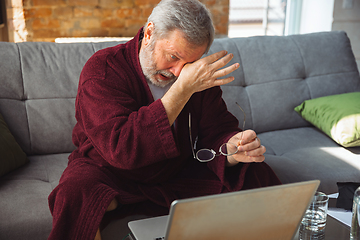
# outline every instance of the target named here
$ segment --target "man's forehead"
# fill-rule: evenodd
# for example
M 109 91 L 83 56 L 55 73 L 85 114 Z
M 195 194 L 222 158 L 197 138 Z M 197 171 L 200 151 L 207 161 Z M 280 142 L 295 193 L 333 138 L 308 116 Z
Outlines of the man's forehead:
M 192 62 L 195 61 L 200 58 L 205 53 L 207 45 L 205 44 L 202 46 L 198 46 L 191 43 L 186 39 L 185 35 L 181 31 L 176 29 L 169 33 L 166 38 L 163 39 L 165 43 L 165 50 L 170 51 L 178 57 L 184 60 Z

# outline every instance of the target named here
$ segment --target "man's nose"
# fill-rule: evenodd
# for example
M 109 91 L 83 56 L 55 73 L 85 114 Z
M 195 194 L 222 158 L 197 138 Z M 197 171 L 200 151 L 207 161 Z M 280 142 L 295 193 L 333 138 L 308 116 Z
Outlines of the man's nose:
M 178 63 L 174 65 L 175 66 L 170 67 L 169 71 L 177 77 L 179 76 L 181 71 L 185 64 Z

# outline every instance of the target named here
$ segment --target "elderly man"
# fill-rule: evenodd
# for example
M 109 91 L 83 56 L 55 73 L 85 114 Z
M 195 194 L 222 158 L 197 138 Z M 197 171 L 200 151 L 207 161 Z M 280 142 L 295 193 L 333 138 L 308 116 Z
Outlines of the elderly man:
M 69 157 L 69 163 L 60 180 L 59 184 L 49 197 L 50 210 L 53 216 L 53 229 L 48 239 L 101 239 L 99 227 L 105 213 L 116 208 L 120 211 L 125 210 L 129 206 L 151 203 L 168 209 L 173 200 L 280 184 L 278 179 L 269 166 L 264 163 L 265 148 L 252 130 L 241 132 L 236 118 L 228 112 L 224 102 L 221 97 L 222 92 L 219 86 L 233 81 L 234 77 L 224 77 L 239 67 L 238 63 L 225 67 L 234 55 L 221 51 L 201 59 L 202 55 L 208 51 L 214 38 L 214 30 L 209 13 L 204 5 L 195 0 L 163 0 L 155 7 L 144 28 L 129 42 L 99 51 L 88 60 L 81 74 L 76 102 L 76 115 L 77 123 L 73 131 L 73 141 L 77 148 Z M 226 148 L 204 160 L 194 153 L 200 148 L 217 149 L 225 143 L 236 148 L 229 153 Z

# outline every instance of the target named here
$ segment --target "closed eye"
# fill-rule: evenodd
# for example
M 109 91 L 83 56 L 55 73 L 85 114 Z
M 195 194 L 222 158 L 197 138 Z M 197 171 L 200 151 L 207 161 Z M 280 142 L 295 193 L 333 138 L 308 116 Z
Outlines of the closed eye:
M 170 56 L 171 60 L 177 60 L 180 59 L 176 56 L 172 54 Z

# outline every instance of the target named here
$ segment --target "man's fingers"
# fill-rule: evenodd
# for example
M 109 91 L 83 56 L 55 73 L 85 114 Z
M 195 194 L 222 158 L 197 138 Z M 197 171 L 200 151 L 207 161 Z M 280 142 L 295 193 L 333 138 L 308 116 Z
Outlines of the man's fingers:
M 207 64 L 215 71 L 223 67 L 231 61 L 234 55 L 232 53 L 228 54 L 227 51 L 223 50 L 223 51 L 218 52 L 201 59 L 203 61 Z
M 239 63 L 236 63 L 232 65 L 220 70 L 217 70 L 214 74 L 214 78 L 216 78 L 217 79 L 227 75 L 231 73 L 237 69 L 238 69 L 240 65 Z
M 223 68 L 221 68 L 230 62 L 233 57 L 233 54 L 229 54 L 224 50 L 213 54 L 192 63 L 185 65 L 180 74 L 178 79 L 186 79 L 182 81 L 189 83 L 188 86 L 191 86 L 194 92 L 199 92 L 212 87 L 226 84 L 234 80 L 234 77 L 225 76 L 236 70 L 239 66 L 239 62 Z
M 234 55 L 231 53 L 230 53 L 214 62 L 209 65 L 212 67 L 212 68 L 217 70 L 223 67 L 231 61 Z
M 255 162 L 263 162 L 265 159 L 264 154 L 266 151 L 266 147 L 262 145 L 260 140 L 257 136 L 254 130 L 246 130 L 243 132 L 241 132 L 232 137 L 230 140 L 238 145 L 238 153 L 234 155 L 233 156 L 234 159 L 239 162 L 248 162 L 246 163 Z
M 219 86 L 227 84 L 233 81 L 234 81 L 235 78 L 231 76 L 231 77 L 220 79 L 216 79 L 214 82 L 214 84 L 215 86 Z
M 256 138 L 251 141 L 241 146 L 243 151 L 250 151 L 256 149 L 263 146 L 261 145 L 260 140 L 256 140 L 259 138 Z
M 217 61 L 227 55 L 229 53 L 225 50 L 221 50 L 223 51 L 220 51 L 210 55 L 203 58 L 201 59 L 204 61 L 208 63 L 209 64 L 211 64 Z
M 263 162 L 265 160 L 265 156 L 259 156 L 255 157 L 251 157 L 250 159 L 251 161 L 249 162 Z
M 249 130 L 245 130 L 242 135 L 242 138 L 240 140 L 240 145 L 245 145 L 249 143 L 254 141 L 257 137 L 256 132 L 250 129 Z
M 244 152 L 246 156 L 249 156 L 254 157 L 263 155 L 266 151 L 266 150 L 265 146 L 262 145 L 258 147 L 251 150 L 247 151 Z

